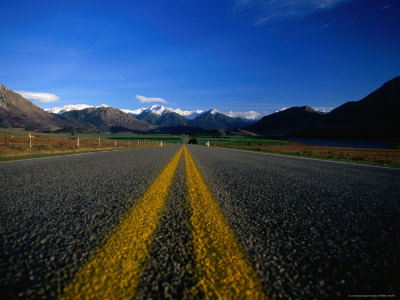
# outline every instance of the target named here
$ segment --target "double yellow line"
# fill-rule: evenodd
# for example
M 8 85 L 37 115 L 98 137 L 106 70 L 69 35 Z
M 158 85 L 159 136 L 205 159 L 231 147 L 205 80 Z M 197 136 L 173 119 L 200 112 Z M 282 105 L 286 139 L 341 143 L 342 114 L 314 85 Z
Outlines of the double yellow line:
M 105 242 L 65 288 L 59 299 L 133 299 L 138 284 L 144 264 L 148 254 L 161 213 L 179 161 L 184 147 L 187 177 L 187 185 L 192 212 L 191 221 L 193 229 L 193 243 L 196 266 L 196 276 L 197 284 L 193 291 L 193 297 L 197 297 L 228 299 L 240 298 L 261 299 L 265 298 L 261 285 L 222 213 L 218 207 L 186 148 L 183 146 L 172 159 L 143 196 L 127 214 L 121 224 L 114 229 Z

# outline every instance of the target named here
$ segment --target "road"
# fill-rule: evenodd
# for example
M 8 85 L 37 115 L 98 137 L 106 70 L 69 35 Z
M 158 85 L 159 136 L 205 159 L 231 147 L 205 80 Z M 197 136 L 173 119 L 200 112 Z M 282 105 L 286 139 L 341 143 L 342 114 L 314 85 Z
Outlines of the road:
M 209 297 L 262 299 L 267 298 L 332 298 L 353 295 L 399 295 L 400 211 L 400 170 L 207 147 L 188 145 L 185 150 L 177 146 L 124 150 L 0 163 L 0 299 L 139 298 L 196 298 Z

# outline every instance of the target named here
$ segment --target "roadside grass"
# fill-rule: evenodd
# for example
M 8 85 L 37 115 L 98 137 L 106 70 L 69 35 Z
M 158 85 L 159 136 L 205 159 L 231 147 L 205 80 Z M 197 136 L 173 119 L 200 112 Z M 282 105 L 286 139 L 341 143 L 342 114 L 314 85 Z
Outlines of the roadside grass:
M 303 157 L 348 162 L 363 164 L 384 166 L 400 168 L 400 150 L 384 149 L 369 149 L 349 148 L 329 147 L 311 146 L 292 143 L 276 147 L 272 146 L 251 146 L 218 144 L 213 146 L 252 151 L 286 155 L 299 157 Z
M 96 139 L 100 138 L 106 140 L 116 140 L 129 141 L 134 142 L 139 140 L 140 141 L 158 142 L 163 141 L 163 143 L 182 143 L 183 140 L 182 135 L 176 134 L 163 134 L 129 133 L 74 133 L 74 134 L 62 132 L 58 133 L 54 132 L 48 133 L 39 132 L 26 130 L 22 128 L 0 128 L 0 136 L 28 137 L 30 133 L 32 136 L 44 138 L 75 138 L 79 137 L 83 139 Z
M 173 144 L 182 143 L 182 135 L 160 134 L 147 134 L 125 133 L 80 133 L 76 135 L 82 138 L 93 139 L 101 138 L 102 139 L 108 139 L 126 141 L 139 141 L 158 142 L 162 141 L 164 143 L 168 143 Z
M 147 144 L 142 144 L 129 147 L 120 147 L 94 148 L 80 148 L 79 151 L 76 147 L 71 149 L 72 148 L 64 149 L 56 148 L 48 149 L 44 147 L 36 147 L 31 149 L 27 149 L 9 148 L 5 149 L 4 147 L 0 148 L 0 162 L 6 161 L 27 159 L 48 157 L 68 155 L 75 154 L 79 154 L 93 152 L 113 151 L 120 150 L 137 148 L 154 147 L 159 145 L 149 143 Z
M 182 135 L 156 134 L 141 134 L 123 133 L 119 134 L 105 133 L 79 133 L 74 135 L 62 133 L 47 133 L 31 132 L 20 129 L 15 129 L 4 131 L 5 135 L 0 137 L 0 161 L 18 160 L 23 159 L 52 156 L 66 155 L 78 153 L 117 150 L 133 148 L 160 146 L 161 140 L 164 145 L 182 143 L 183 140 Z M 32 138 L 28 137 L 32 134 Z

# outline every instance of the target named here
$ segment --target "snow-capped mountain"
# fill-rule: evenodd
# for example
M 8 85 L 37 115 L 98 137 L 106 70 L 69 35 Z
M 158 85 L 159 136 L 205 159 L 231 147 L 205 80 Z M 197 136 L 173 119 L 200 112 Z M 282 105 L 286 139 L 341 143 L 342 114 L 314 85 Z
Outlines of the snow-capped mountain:
M 119 109 L 128 114 L 132 115 L 136 117 L 140 116 L 142 117 L 146 115 L 147 120 L 157 119 L 168 112 L 177 114 L 185 118 L 190 121 L 193 120 L 206 112 L 212 114 L 223 114 L 230 117 L 235 118 L 240 117 L 243 119 L 254 120 L 258 119 L 262 116 L 260 113 L 252 111 L 246 112 L 235 112 L 231 111 L 227 113 L 224 113 L 217 110 L 215 108 L 207 111 L 199 110 L 182 110 L 179 108 L 174 109 L 160 105 L 152 105 L 151 107 L 145 108 L 140 108 L 135 110 L 129 109 Z M 104 104 L 97 106 L 92 106 L 84 104 L 77 104 L 75 105 L 65 105 L 60 107 L 56 107 L 44 109 L 48 112 L 56 114 L 61 114 L 65 112 L 77 110 L 81 110 L 92 107 L 109 107 Z M 156 124 L 156 121 L 153 121 L 152 124 Z M 179 123 L 182 121 L 174 121 Z M 167 118 L 165 115 L 163 119 Z M 171 118 L 169 115 L 168 118 Z
M 193 119 L 199 115 L 200 114 L 204 112 L 203 110 L 185 111 L 180 109 L 181 108 L 174 109 L 170 108 L 160 105 L 154 105 L 148 108 L 141 108 L 136 110 L 122 109 L 121 110 L 125 112 L 133 115 L 136 116 L 144 112 L 148 112 L 159 116 L 165 112 L 173 112 L 185 117 L 188 119 Z
M 188 123 L 193 126 L 198 127 L 205 129 L 236 129 L 243 128 L 251 124 L 253 121 L 240 118 L 234 118 L 222 113 L 215 109 L 211 109 L 201 114 L 197 117 Z
M 147 109 L 145 108 L 142 108 L 134 110 L 126 109 L 119 109 L 122 111 L 126 113 L 134 116 L 138 115 L 144 111 L 145 110 Z
M 88 108 L 93 107 L 95 106 L 92 106 L 84 104 L 74 104 L 72 105 L 66 105 L 59 107 L 48 108 L 44 109 L 45 111 L 56 114 L 62 114 L 62 113 L 71 111 L 76 110 L 82 110 Z M 109 106 L 105 104 L 100 104 L 102 105 L 96 106 L 96 108 L 103 107 L 109 107 Z
M 182 126 L 187 125 L 189 120 L 183 116 L 175 112 L 174 110 L 160 106 L 158 106 L 153 109 L 147 109 L 135 117 L 138 119 L 149 123 L 155 125 L 163 127 L 168 126 Z

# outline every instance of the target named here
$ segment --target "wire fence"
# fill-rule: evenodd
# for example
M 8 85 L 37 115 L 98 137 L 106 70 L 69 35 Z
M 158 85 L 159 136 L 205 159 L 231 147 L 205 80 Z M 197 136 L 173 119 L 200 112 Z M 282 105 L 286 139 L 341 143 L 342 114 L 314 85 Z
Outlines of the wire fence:
M 26 137 L 14 136 L 0 136 L 0 147 L 6 148 L 17 149 L 66 149 L 98 148 L 121 148 L 151 145 L 155 145 L 157 144 L 162 146 L 163 142 L 161 141 L 133 140 L 118 140 L 95 138 L 97 139 L 89 138 L 74 137 L 66 138 L 57 138 L 37 137 L 30 135 Z

